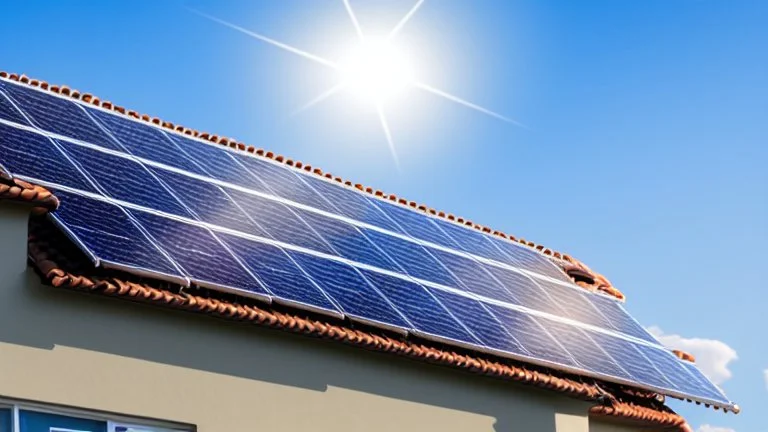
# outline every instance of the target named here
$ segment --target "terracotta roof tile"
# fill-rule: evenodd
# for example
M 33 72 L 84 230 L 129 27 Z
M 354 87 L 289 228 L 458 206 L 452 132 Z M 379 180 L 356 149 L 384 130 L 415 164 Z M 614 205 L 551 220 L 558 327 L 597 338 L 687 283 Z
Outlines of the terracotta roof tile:
M 43 213 L 58 208 L 59 202 L 57 198 L 50 192 L 46 189 L 38 185 L 34 185 L 15 178 L 11 178 L 9 174 L 3 172 L 0 168 L 0 199 L 16 201 L 31 204 L 35 213 Z
M 302 164 L 284 156 L 248 146 L 233 139 L 221 137 L 214 134 L 200 132 L 153 117 L 130 110 L 107 101 L 103 101 L 90 94 L 71 89 L 65 86 L 57 86 L 22 75 L 0 71 L 0 77 L 5 78 L 75 99 L 175 131 L 215 143 L 251 153 L 297 168 L 301 168 Z M 563 267 L 567 265 L 574 269 L 578 269 L 579 273 L 590 276 L 585 278 L 571 276 L 581 286 L 587 289 L 603 292 L 624 301 L 626 297 L 606 278 L 570 256 L 550 249 L 538 244 L 514 237 L 454 215 L 435 210 L 423 205 L 361 185 L 354 185 L 359 189 L 372 195 L 381 198 L 462 224 L 533 248 L 550 257 Z M 351 182 L 314 168 L 306 171 L 352 186 Z
M 178 289 L 158 281 L 129 280 L 135 276 L 118 272 L 102 273 L 78 261 L 79 250 L 45 219 L 32 217 L 31 222 L 28 249 L 30 259 L 44 281 L 56 288 L 76 290 L 133 301 L 152 304 L 244 322 L 307 336 L 328 339 L 370 350 L 397 355 L 561 393 L 567 396 L 597 403 L 590 410 L 590 416 L 604 417 L 667 430 L 690 431 L 684 419 L 663 404 L 658 395 L 568 374 L 482 354 L 456 351 L 435 343 L 408 339 L 373 329 L 356 328 L 344 321 L 302 315 L 297 311 L 281 311 L 243 299 L 239 301 L 214 297 L 212 292 L 182 292 Z

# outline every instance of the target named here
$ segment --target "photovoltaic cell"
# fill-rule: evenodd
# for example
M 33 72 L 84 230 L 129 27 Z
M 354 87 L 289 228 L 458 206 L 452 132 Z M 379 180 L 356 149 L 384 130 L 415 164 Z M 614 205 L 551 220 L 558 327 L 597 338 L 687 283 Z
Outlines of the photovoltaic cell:
M 460 287 L 460 284 L 443 265 L 427 252 L 425 248 L 416 243 L 376 231 L 366 229 L 362 229 L 365 236 L 382 249 L 384 253 L 393 258 L 404 270 L 408 274 L 413 277 L 451 287 Z
M 481 264 L 483 268 L 492 274 L 506 289 L 510 296 L 510 303 L 516 304 L 531 309 L 552 314 L 558 316 L 564 316 L 565 313 L 560 306 L 553 302 L 546 292 L 530 277 L 519 272 L 490 265 Z
M 265 198 L 235 190 L 228 189 L 227 192 L 233 201 L 237 203 L 250 218 L 262 227 L 269 237 L 281 242 L 328 254 L 335 255 L 335 251 L 308 225 L 303 221 L 290 209 L 282 203 Z
M 21 175 L 78 189 L 89 192 L 96 192 L 77 169 L 54 144 L 51 140 L 41 135 L 0 124 L 0 164 L 10 171 L 14 175 Z
M 184 204 L 188 208 L 192 211 L 196 219 L 210 224 L 262 237 L 267 237 L 266 232 L 253 222 L 248 215 L 241 210 L 225 193 L 223 189 L 214 184 L 176 173 L 159 169 L 151 169 L 159 179 L 163 181 Z
M 299 174 L 292 172 L 292 170 L 286 167 L 282 167 L 256 158 L 245 155 L 235 155 L 234 157 L 264 183 L 273 194 L 291 201 L 329 212 L 334 212 L 334 210 L 328 202 L 301 179 Z
M 74 234 L 79 242 L 87 248 L 93 256 L 103 261 L 120 264 L 132 268 L 146 270 L 167 275 L 181 277 L 179 270 L 165 257 L 133 223 L 122 209 L 112 204 L 59 190 L 52 190 L 60 201 L 60 206 L 50 215 Z
M 405 232 L 399 227 L 381 210 L 362 194 L 348 189 L 342 186 L 308 176 L 303 176 L 302 179 L 316 191 L 327 199 L 336 210 L 334 212 L 354 220 L 358 221 L 382 228 L 396 233 L 405 234 Z
M 473 228 L 465 228 L 452 223 L 435 219 L 432 221 L 436 224 L 454 240 L 459 246 L 461 250 L 477 256 L 491 259 L 505 264 L 515 263 L 506 254 L 499 249 L 483 234 Z
M 658 372 L 653 364 L 635 348 L 635 344 L 626 340 L 596 332 L 589 331 L 590 336 L 631 375 L 634 381 L 647 383 L 660 389 L 674 390 L 674 386 L 662 375 Z
M 140 164 L 132 160 L 63 141 L 60 143 L 71 157 L 78 162 L 105 192 L 110 197 L 153 209 L 180 216 L 190 217 L 189 213 L 181 205 L 158 181 L 151 176 L 149 171 Z
M 566 316 L 577 321 L 603 328 L 613 329 L 612 323 L 607 319 L 603 315 L 594 305 L 587 296 L 591 295 L 578 290 L 560 285 L 546 280 L 537 280 L 537 282 L 564 311 Z
M 530 356 L 517 341 L 501 324 L 498 320 L 485 309 L 479 301 L 453 293 L 431 288 L 427 288 L 439 301 L 444 306 L 478 338 L 484 346 L 504 352 Z
M 328 242 L 339 255 L 350 260 L 388 270 L 395 271 L 400 271 L 399 267 L 390 259 L 380 252 L 355 226 L 339 220 L 303 210 L 297 209 L 298 216 L 314 229 L 320 236 Z
M 156 128 L 116 115 L 90 108 L 86 108 L 90 114 L 117 138 L 122 146 L 132 155 L 180 169 L 200 175 L 206 174 L 196 163 L 177 147 L 177 145 Z
M 441 305 L 420 285 L 394 277 L 369 271 L 363 269 L 362 274 L 387 297 L 414 326 L 416 330 L 424 334 L 471 344 L 479 345 L 479 341 L 471 335 L 449 314 L 445 308 Z
M 279 247 L 227 234 L 220 233 L 216 234 L 234 253 L 264 285 L 268 291 L 278 298 L 320 309 L 337 312 L 341 312 L 321 290 L 306 276 L 286 253 Z
M 223 288 L 265 296 L 269 293 L 243 268 L 212 234 L 208 229 L 202 227 L 139 211 L 130 211 L 140 223 L 181 268 L 190 279 L 198 285 L 213 288 Z
M 355 268 L 346 264 L 321 258 L 311 255 L 298 252 L 288 251 L 294 259 L 328 295 L 332 297 L 343 312 L 347 315 L 383 324 L 390 327 L 408 329 L 413 328 L 385 299 L 382 295 L 371 286 Z
M 657 366 L 668 379 L 674 383 L 677 390 L 692 395 L 704 398 L 718 400 L 722 400 L 723 396 L 717 391 L 712 391 L 713 387 L 702 383 L 692 375 L 688 368 L 669 351 L 638 344 L 637 347 L 647 358 Z
M 269 192 L 265 185 L 240 164 L 231 156 L 230 151 L 225 150 L 223 146 L 217 147 L 213 144 L 206 144 L 174 134 L 168 133 L 167 136 L 198 165 L 205 171 L 207 175 L 217 180 L 234 184 L 246 188 L 261 192 Z
M 610 299 L 604 296 L 595 294 L 589 296 L 589 300 L 594 303 L 596 307 L 611 323 L 614 328 L 623 333 L 653 343 L 658 343 L 655 339 L 627 313 L 625 309 L 615 300 Z
M 475 261 L 469 258 L 440 250 L 429 248 L 431 253 L 452 272 L 461 283 L 461 287 L 473 293 L 487 298 L 504 302 L 514 302 L 514 298 L 510 292 L 479 264 Z
M 521 312 L 515 310 L 492 304 L 484 303 L 485 307 L 497 318 L 512 336 L 535 358 L 570 367 L 579 367 L 563 348 L 559 346 L 555 340 L 549 335 L 539 323 L 530 316 Z
M 527 247 L 515 244 L 509 241 L 498 238 L 488 237 L 489 241 L 491 241 L 509 257 L 514 266 L 567 282 L 571 282 L 563 271 L 557 268 L 549 259 L 537 252 Z
M 9 96 L 19 104 L 24 112 L 29 116 L 35 125 L 46 131 L 83 141 L 114 150 L 122 150 L 119 146 L 102 131 L 88 116 L 82 108 L 74 102 L 42 93 L 38 91 L 20 86 L 10 85 L 5 90 Z
M 689 372 L 696 382 L 696 388 L 701 390 L 701 395 L 715 401 L 722 400 L 727 400 L 727 399 L 720 389 L 715 386 L 710 380 L 706 378 L 700 370 L 695 364 L 684 362 L 680 362 L 686 370 Z
M 403 229 L 409 235 L 414 238 L 429 242 L 452 249 L 458 248 L 458 245 L 441 230 L 426 215 L 422 215 L 394 204 L 390 204 L 379 200 L 371 200 L 378 207 Z
M 0 80 L 0 119 L 6 120 L 20 124 L 25 125 L 30 125 L 28 121 L 24 118 L 20 111 L 17 110 L 10 101 L 3 93 L 5 86 L 5 84 Z

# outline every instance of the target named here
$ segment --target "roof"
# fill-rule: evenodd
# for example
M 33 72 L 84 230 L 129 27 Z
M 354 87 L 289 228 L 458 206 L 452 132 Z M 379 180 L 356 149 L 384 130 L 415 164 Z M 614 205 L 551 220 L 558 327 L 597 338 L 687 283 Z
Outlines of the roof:
M 591 415 L 632 421 L 644 425 L 682 430 L 690 430 L 684 419 L 665 405 L 661 396 L 623 386 L 467 350 L 459 350 L 430 341 L 410 339 L 378 329 L 355 326 L 347 322 L 275 305 L 265 306 L 246 299 L 221 294 L 199 288 L 184 288 L 118 271 L 95 268 L 69 240 L 45 218 L 33 217 L 30 224 L 29 251 L 30 262 L 41 274 L 43 281 L 55 287 L 88 292 L 251 323 L 288 332 L 337 341 L 371 350 L 398 355 L 558 392 L 568 396 L 595 402 Z M 20 75 L 0 72 L 1 77 L 66 96 L 182 133 L 263 157 L 349 185 L 354 184 L 306 164 L 249 146 L 235 140 L 194 130 L 132 111 L 64 86 L 55 86 Z M 452 215 L 355 183 L 356 188 L 369 194 L 517 242 L 537 250 L 549 257 L 582 288 L 611 295 L 621 300 L 626 298 L 606 278 L 573 257 Z M 0 169 L 0 200 L 20 201 L 32 205 L 35 216 L 57 209 L 58 199 L 45 188 L 15 179 Z M 692 361 L 694 357 L 677 351 L 679 358 Z
M 549 257 L 565 271 L 577 285 L 589 290 L 600 291 L 621 300 L 625 300 L 624 294 L 613 286 L 607 278 L 573 257 L 525 239 L 516 237 L 443 211 L 439 211 L 425 205 L 357 183 L 333 175 L 318 168 L 272 152 L 253 147 L 231 138 L 195 130 L 125 108 L 108 101 L 104 101 L 88 93 L 84 93 L 65 86 L 54 85 L 22 75 L 0 71 L 0 78 L 4 78 L 35 87 L 110 110 L 181 133 L 235 149 L 264 157 L 304 171 L 354 187 L 371 195 L 422 211 L 426 213 L 471 227 L 480 231 L 514 241 L 537 250 Z

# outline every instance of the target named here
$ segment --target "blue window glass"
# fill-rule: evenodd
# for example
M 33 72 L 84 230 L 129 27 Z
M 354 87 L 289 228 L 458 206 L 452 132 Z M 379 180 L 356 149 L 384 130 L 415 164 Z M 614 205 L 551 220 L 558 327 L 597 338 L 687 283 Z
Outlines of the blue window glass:
M 321 258 L 307 254 L 288 251 L 295 260 L 327 294 L 331 296 L 346 315 L 374 323 L 380 323 L 386 326 L 407 329 L 412 328 L 395 309 L 368 282 L 355 268 L 346 264 Z
M 179 271 L 141 232 L 122 209 L 115 205 L 59 190 L 52 190 L 60 201 L 60 207 L 50 215 L 68 228 L 89 251 L 100 260 L 134 268 L 174 276 L 180 276 Z
M 55 145 L 47 138 L 41 135 L 0 124 L 0 165 L 5 167 L 12 175 L 21 175 L 86 191 L 95 192 L 95 190 L 85 178 Z
M 388 298 L 391 303 L 411 322 L 416 330 L 424 334 L 442 338 L 481 346 L 480 342 L 463 328 L 455 318 L 420 285 L 405 280 L 374 272 L 363 270 L 362 272 L 367 279 Z
M 121 115 L 112 114 L 90 108 L 86 108 L 105 128 L 109 130 L 112 134 L 128 152 L 136 156 L 201 175 L 205 173 L 196 163 L 183 152 L 157 128 L 128 119 Z
M 19 424 L 20 432 L 49 432 L 56 429 L 68 431 L 89 432 L 107 432 L 107 423 L 102 421 L 86 419 L 54 414 L 44 413 L 22 410 L 19 414 Z
M 4 408 L 0 408 L 0 432 L 13 432 L 12 425 L 12 413 L 11 409 Z
M 5 90 L 18 105 L 31 119 L 35 125 L 46 131 L 72 138 L 103 147 L 115 150 L 122 150 L 120 146 L 105 133 L 86 113 L 80 106 L 74 102 L 37 90 L 21 86 L 8 85 Z
M 192 281 L 199 285 L 215 289 L 219 288 L 236 290 L 266 296 L 267 292 L 257 280 L 246 271 L 222 245 L 212 233 L 205 228 L 148 213 L 137 211 L 131 211 L 138 221 L 175 261 Z
M 226 234 L 218 233 L 219 238 L 226 243 L 235 254 L 265 286 L 268 291 L 278 298 L 320 309 L 340 312 L 322 290 L 310 280 L 281 248 L 268 244 Z
M 181 205 L 150 173 L 145 167 L 133 160 L 65 142 L 60 142 L 68 153 L 80 164 L 105 192 L 110 197 L 164 212 L 186 217 L 190 217 L 189 213 Z

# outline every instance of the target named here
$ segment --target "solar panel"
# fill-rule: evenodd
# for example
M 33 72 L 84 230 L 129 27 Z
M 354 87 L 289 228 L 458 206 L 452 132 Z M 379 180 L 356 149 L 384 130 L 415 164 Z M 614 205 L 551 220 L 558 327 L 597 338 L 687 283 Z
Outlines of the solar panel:
M 733 405 L 695 366 L 678 359 L 642 328 L 617 301 L 575 287 L 564 272 L 539 251 L 367 195 L 332 181 L 247 154 L 205 142 L 38 90 L 0 79 L 0 165 L 11 175 L 47 186 L 61 198 L 61 207 L 49 215 L 97 265 L 121 269 L 180 283 L 277 302 L 436 341 L 729 408 Z

